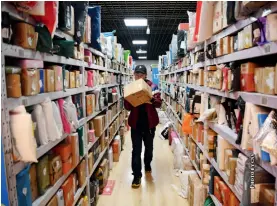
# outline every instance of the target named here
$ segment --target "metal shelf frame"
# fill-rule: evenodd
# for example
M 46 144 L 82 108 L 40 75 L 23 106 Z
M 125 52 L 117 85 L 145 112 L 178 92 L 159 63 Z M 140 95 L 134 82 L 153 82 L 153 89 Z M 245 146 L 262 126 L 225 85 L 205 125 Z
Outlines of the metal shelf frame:
M 205 54 L 205 60 L 203 63 L 199 63 L 168 72 L 163 70 L 159 76 L 162 77 L 166 76 L 171 77 L 176 80 L 177 74 L 183 72 L 193 69 L 203 67 L 206 71 L 208 66 L 213 65 L 228 63 L 228 62 L 244 60 L 265 56 L 277 54 L 277 42 L 270 42 L 262 46 L 258 46 L 246 49 L 212 59 L 213 60 L 207 59 Z M 215 95 L 227 98 L 236 99 L 240 96 L 247 102 L 250 102 L 254 104 L 274 109 L 277 109 L 277 95 L 269 95 L 257 93 L 241 92 L 242 91 L 231 93 L 225 92 L 204 86 L 194 85 L 175 82 L 176 83 L 162 81 L 161 84 L 176 85 L 183 87 L 189 87 L 207 94 Z M 251 17 L 240 21 L 226 28 L 217 34 L 214 35 L 210 38 L 198 44 L 191 52 L 194 53 L 203 50 L 206 52 L 207 46 L 226 36 L 236 33 L 257 20 L 257 17 L 266 16 L 277 11 L 277 2 L 271 2 L 263 7 Z M 225 126 L 205 122 L 205 128 L 209 127 L 212 129 L 228 141 L 245 155 L 249 156 L 248 152 L 242 150 L 240 146 L 235 143 L 236 135 L 233 131 Z M 215 160 L 209 157 L 207 152 L 204 150 L 203 146 L 196 142 L 197 145 L 209 162 L 213 165 L 220 175 L 237 197 L 241 201 L 241 194 L 238 194 L 233 185 L 230 185 L 226 174 L 220 170 Z M 256 164 L 261 166 L 268 172 L 275 177 L 275 189 L 277 190 L 277 167 L 256 159 Z M 176 113 L 170 105 L 165 102 L 171 112 L 173 117 L 180 121 Z M 215 196 L 211 195 L 212 198 L 217 206 L 221 206 L 222 204 L 218 202 Z M 275 194 L 275 204 L 277 204 L 277 192 Z M 208 104 L 205 102 L 205 108 L 208 109 Z M 173 67 L 176 63 L 167 67 Z M 164 93 L 171 96 L 165 92 Z M 186 147 L 185 150 L 187 152 Z
M 125 70 L 125 72 L 108 68 L 107 67 L 108 58 L 100 52 L 88 47 L 86 44 L 85 47 L 90 49 L 92 53 L 103 58 L 106 63 L 104 67 L 96 65 L 89 65 L 83 61 L 56 55 L 49 54 L 22 48 L 18 46 L 1 43 L 1 59 L 2 63 L 1 68 L 2 75 L 1 76 L 1 101 L 2 107 L 1 111 L 2 123 L 2 139 L 6 170 L 6 176 L 7 180 L 10 205 L 16 206 L 18 205 L 16 188 L 16 175 L 29 163 L 19 162 L 14 162 L 13 159 L 12 137 L 10 129 L 10 121 L 9 112 L 21 104 L 27 107 L 42 103 L 46 98 L 50 98 L 52 101 L 55 100 L 78 94 L 82 95 L 83 108 L 86 108 L 85 103 L 85 94 L 99 88 L 107 90 L 108 88 L 115 87 L 119 87 L 123 85 L 118 83 L 102 85 L 98 85 L 92 88 L 87 87 L 84 84 L 77 88 L 48 93 L 44 93 L 33 96 L 23 96 L 19 98 L 7 98 L 6 88 L 5 65 L 5 58 L 31 59 L 40 60 L 51 63 L 62 65 L 71 65 L 76 67 L 84 77 L 84 71 L 90 69 L 96 70 L 96 71 L 113 73 L 116 75 L 121 75 L 129 79 L 131 75 L 132 71 Z M 43 206 L 47 204 L 52 197 L 72 172 L 76 168 L 72 168 L 68 174 L 62 176 L 54 186 L 48 189 L 45 194 L 34 201 L 32 205 L 36 205 Z M 17 11 L 9 4 L 2 2 L 2 11 L 8 11 L 14 19 L 21 20 L 32 24 L 32 20 L 29 16 Z M 61 138 L 55 141 L 50 142 L 37 148 L 37 158 L 41 157 L 65 139 L 68 135 L 64 134 Z M 87 122 L 106 110 L 113 105 L 119 103 L 122 97 L 121 96 L 118 100 L 99 111 L 89 116 L 86 115 L 86 111 L 84 109 L 84 117 L 79 120 L 79 127 L 84 126 L 85 132 L 87 129 Z M 86 188 L 86 193 L 89 200 L 90 198 L 88 166 L 86 175 L 87 177 L 87 184 L 82 186 L 75 195 L 74 204 L 77 202 L 80 196 Z M 94 143 L 93 144 L 85 145 L 85 155 L 81 158 L 86 160 L 86 165 L 88 162 L 88 152 L 92 147 Z M 66 38 L 66 39 L 70 40 L 70 36 L 57 29 L 55 35 Z M 123 109 L 113 119 L 114 122 L 115 120 L 124 109 Z M 101 160 L 95 164 L 95 168 L 97 167 Z M 85 142 L 87 142 L 87 138 L 85 134 Z M 105 130 L 109 130 L 108 126 Z

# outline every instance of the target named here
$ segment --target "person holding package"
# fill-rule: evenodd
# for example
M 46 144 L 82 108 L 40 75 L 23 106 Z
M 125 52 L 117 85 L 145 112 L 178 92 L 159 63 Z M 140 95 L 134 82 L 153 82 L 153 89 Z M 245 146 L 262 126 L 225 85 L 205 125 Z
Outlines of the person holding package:
M 145 169 L 145 173 L 151 173 L 151 163 L 153 155 L 153 144 L 155 133 L 156 127 L 159 123 L 159 118 L 156 109 L 161 107 L 162 102 L 159 91 L 157 86 L 150 81 L 146 79 L 147 75 L 147 68 L 143 65 L 138 65 L 135 69 L 134 74 L 135 80 L 143 79 L 152 89 L 152 99 L 148 102 L 140 105 L 136 107 L 132 106 L 127 100 L 124 100 L 124 106 L 126 110 L 130 111 L 130 114 L 128 122 L 131 129 L 131 136 L 133 149 L 132 152 L 132 167 L 134 178 L 132 183 L 132 187 L 136 188 L 140 187 L 142 174 L 141 169 L 141 162 L 142 142 L 143 140 L 145 147 L 144 159 Z

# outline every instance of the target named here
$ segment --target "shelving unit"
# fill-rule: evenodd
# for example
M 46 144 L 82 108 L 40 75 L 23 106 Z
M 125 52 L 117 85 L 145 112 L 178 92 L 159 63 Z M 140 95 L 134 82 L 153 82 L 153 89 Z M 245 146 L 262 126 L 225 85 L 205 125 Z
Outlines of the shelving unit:
M 206 71 L 208 66 L 222 64 L 236 61 L 247 60 L 260 57 L 264 57 L 277 54 L 277 42 L 270 42 L 261 46 L 257 46 L 247 49 L 242 50 L 226 55 L 221 56 L 213 59 L 207 59 L 206 54 L 204 62 L 197 63 L 182 67 L 177 68 L 175 63 L 169 66 L 164 70 L 160 71 L 159 78 L 160 76 L 160 85 L 162 89 L 162 96 L 167 108 L 167 115 L 173 117 L 172 124 L 182 124 L 182 121 L 177 114 L 172 105 L 173 101 L 185 108 L 183 104 L 173 99 L 168 89 L 174 87 L 192 88 L 207 95 L 214 95 L 236 100 L 240 95 L 244 100 L 244 101 L 272 109 L 277 109 L 277 95 L 271 95 L 238 91 L 236 92 L 225 92 L 205 86 L 194 85 L 180 82 L 176 79 L 179 74 L 193 69 L 202 68 Z M 256 21 L 258 17 L 264 16 L 277 11 L 277 2 L 271 2 L 257 12 L 253 17 L 239 21 L 235 24 L 230 26 L 203 42 L 198 44 L 193 50 L 189 52 L 195 53 L 199 51 L 206 51 L 207 46 L 215 42 L 219 39 L 235 33 L 241 30 L 246 26 Z M 247 157 L 251 157 L 252 153 L 249 151 L 243 150 L 240 145 L 236 144 L 237 134 L 233 130 L 226 126 L 211 122 L 204 122 L 204 129 L 210 128 L 226 140 Z M 241 203 L 242 195 L 238 193 L 234 186 L 229 183 L 227 174 L 223 171 L 222 172 L 214 158 L 210 158 L 208 153 L 202 144 L 196 141 L 192 138 L 190 138 L 202 152 L 206 160 L 212 165 L 222 178 L 226 184 L 239 200 Z M 277 204 L 277 166 L 270 165 L 270 163 L 262 161 L 259 159 L 255 159 L 255 163 L 264 169 L 270 174 L 275 177 L 275 204 Z M 185 153 L 187 154 L 199 176 L 201 179 L 201 175 L 195 163 L 191 158 L 188 149 L 179 133 L 179 138 L 184 148 Z M 221 204 L 214 195 L 210 195 L 216 205 L 221 206 Z M 205 109 L 208 109 L 208 104 L 205 103 Z M 174 125 L 174 129 L 177 133 L 176 127 L 178 125 Z M 208 135 L 204 132 L 204 138 Z M 170 103 L 166 101 L 171 98 Z
M 117 120 L 124 110 L 121 106 L 119 110 L 120 101 L 122 101 L 122 96 L 119 96 L 119 99 L 101 109 L 101 111 L 96 111 L 90 115 L 86 115 L 85 96 L 87 92 L 91 92 L 97 89 L 103 89 L 107 91 L 110 88 L 117 88 L 122 87 L 123 83 L 128 83 L 132 77 L 132 71 L 123 64 L 121 63 L 117 63 L 118 67 L 108 67 L 108 58 L 105 54 L 90 47 L 86 44 L 84 44 L 84 48 L 89 49 L 93 55 L 103 58 L 106 66 L 101 66 L 93 64 L 89 65 L 86 61 L 78 60 L 27 49 L 14 45 L 3 43 L 1 43 L 2 77 L 2 85 L 1 96 L 2 110 L 1 114 L 2 118 L 2 136 L 5 159 L 10 205 L 17 206 L 18 204 L 16 186 L 16 175 L 29 164 L 22 162 L 14 162 L 12 155 L 12 142 L 9 122 L 10 122 L 9 112 L 19 106 L 22 105 L 29 107 L 42 103 L 46 98 L 50 98 L 51 101 L 79 94 L 82 95 L 84 114 L 83 118 L 79 120 L 79 127 L 84 126 L 84 131 L 87 131 L 87 122 L 109 109 L 113 105 L 118 104 L 118 112 L 105 127 L 102 133 L 109 131 L 109 128 L 113 122 Z M 79 88 L 67 89 L 60 91 L 40 94 L 33 96 L 23 96 L 19 98 L 7 98 L 6 90 L 5 67 L 5 58 L 26 59 L 32 59 L 55 64 L 66 65 L 70 65 L 81 71 L 80 72 L 84 80 L 84 70 L 91 70 L 112 73 L 115 75 L 120 75 L 124 81 L 101 85 L 96 85 L 94 88 L 86 87 L 83 80 Z M 79 163 L 85 159 L 86 161 L 86 183 L 78 189 L 74 197 L 74 204 L 75 206 L 84 192 L 90 201 L 90 186 L 89 188 L 90 179 L 107 153 L 108 149 L 123 123 L 122 121 L 104 150 L 100 153 L 98 158 L 94 163 L 92 172 L 89 175 L 88 168 L 88 154 L 100 137 L 96 137 L 95 141 L 85 145 L 85 155 L 81 157 Z M 37 198 L 32 204 L 34 206 L 45 206 L 57 192 L 70 175 L 75 170 L 77 166 L 74 166 L 68 173 L 64 175 L 52 186 L 48 188 L 45 194 Z M 12 19 L 20 20 L 35 25 L 34 21 L 30 16 L 18 11 L 7 2 L 2 3 L 2 11 L 8 11 Z M 60 139 L 50 142 L 37 148 L 37 159 L 48 153 L 52 149 L 64 140 L 65 140 L 68 135 L 64 133 Z M 57 29 L 54 35 L 68 40 L 74 40 L 73 37 Z M 84 134 L 85 140 L 83 141 L 87 142 L 87 133 Z

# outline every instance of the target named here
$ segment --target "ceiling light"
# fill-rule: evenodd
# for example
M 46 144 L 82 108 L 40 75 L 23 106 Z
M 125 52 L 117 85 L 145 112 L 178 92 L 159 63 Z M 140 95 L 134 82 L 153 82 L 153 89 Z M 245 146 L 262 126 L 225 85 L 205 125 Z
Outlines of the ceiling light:
M 147 26 L 148 24 L 148 23 L 147 19 L 141 18 L 134 18 L 132 19 L 124 19 L 125 25 L 128 26 Z
M 147 59 L 147 57 L 145 56 L 140 56 L 137 58 L 142 59 Z
M 138 54 L 146 54 L 148 52 L 145 50 L 140 50 L 142 49 L 138 50 L 135 52 Z
M 133 40 L 132 43 L 135 44 L 147 44 L 147 40 Z
M 150 35 L 148 34 L 150 34 L 150 29 L 148 25 L 146 32 L 146 34 Z

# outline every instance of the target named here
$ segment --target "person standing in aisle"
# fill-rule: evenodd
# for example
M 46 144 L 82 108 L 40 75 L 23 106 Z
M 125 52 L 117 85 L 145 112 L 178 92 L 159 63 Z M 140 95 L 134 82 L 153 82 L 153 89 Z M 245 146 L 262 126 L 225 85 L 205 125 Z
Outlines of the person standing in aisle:
M 130 103 L 124 100 L 124 106 L 126 110 L 130 111 L 130 115 L 128 121 L 131 130 L 132 148 L 133 146 L 132 155 L 132 167 L 134 178 L 132 184 L 133 188 L 140 188 L 142 174 L 141 169 L 142 169 L 141 162 L 142 142 L 143 140 L 145 148 L 144 159 L 145 173 L 151 173 L 151 163 L 153 156 L 153 145 L 156 127 L 159 123 L 159 119 L 158 114 L 156 108 L 160 108 L 162 103 L 159 91 L 157 85 L 153 84 L 151 81 L 146 79 L 147 75 L 147 68 L 143 65 L 138 65 L 135 69 L 134 74 L 135 80 L 144 79 L 147 84 L 152 88 L 153 97 L 150 102 L 141 105 L 137 107 L 133 107 Z

